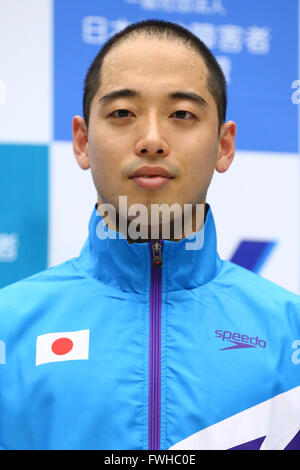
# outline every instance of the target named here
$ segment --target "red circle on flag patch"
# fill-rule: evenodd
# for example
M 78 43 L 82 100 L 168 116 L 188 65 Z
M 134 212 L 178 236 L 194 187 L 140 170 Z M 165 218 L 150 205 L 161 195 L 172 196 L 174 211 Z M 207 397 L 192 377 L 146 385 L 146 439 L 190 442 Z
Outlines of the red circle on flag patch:
M 66 354 L 72 350 L 73 346 L 73 341 L 68 338 L 60 338 L 56 340 L 53 343 L 51 348 L 54 354 L 58 355 L 62 355 Z

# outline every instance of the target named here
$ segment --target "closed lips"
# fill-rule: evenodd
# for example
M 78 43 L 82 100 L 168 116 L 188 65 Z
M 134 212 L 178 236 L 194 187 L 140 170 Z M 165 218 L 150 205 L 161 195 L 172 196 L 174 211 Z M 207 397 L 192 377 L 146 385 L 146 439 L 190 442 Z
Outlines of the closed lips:
M 159 176 L 167 178 L 173 178 L 171 174 L 165 169 L 161 167 L 149 167 L 143 166 L 135 171 L 132 175 L 131 178 L 140 177 L 152 177 Z
M 139 186 L 145 189 L 152 190 L 158 189 L 163 187 L 168 184 L 173 177 L 167 170 L 162 167 L 143 166 L 135 171 L 131 177 L 132 180 Z

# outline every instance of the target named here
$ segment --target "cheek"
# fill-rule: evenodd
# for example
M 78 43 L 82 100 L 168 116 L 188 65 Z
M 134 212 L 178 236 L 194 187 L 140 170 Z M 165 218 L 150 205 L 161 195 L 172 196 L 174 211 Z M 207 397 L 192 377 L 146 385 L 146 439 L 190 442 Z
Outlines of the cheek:
M 109 173 L 110 175 L 109 161 L 108 160 L 102 152 L 95 153 L 90 152 L 89 148 L 89 155 L 91 174 L 98 194 L 105 195 L 107 198 L 107 192 L 109 188 Z
M 89 159 L 92 173 L 98 178 L 96 179 L 101 179 L 106 178 L 107 174 L 109 174 L 112 160 L 111 155 L 110 155 L 106 144 L 99 139 L 95 138 L 96 139 L 91 139 L 88 150 L 89 154 Z
M 202 153 L 198 152 L 193 158 L 187 158 L 185 168 L 187 174 L 191 182 L 203 182 L 208 179 L 209 179 L 214 170 L 215 160 L 214 156 L 210 153 Z
M 209 143 L 205 147 L 202 140 L 194 150 L 194 152 L 189 154 L 186 158 L 184 162 L 183 175 L 186 175 L 185 183 L 186 187 L 186 194 L 189 193 L 190 197 L 193 199 L 201 193 L 206 192 L 213 176 L 217 155 L 216 146 Z

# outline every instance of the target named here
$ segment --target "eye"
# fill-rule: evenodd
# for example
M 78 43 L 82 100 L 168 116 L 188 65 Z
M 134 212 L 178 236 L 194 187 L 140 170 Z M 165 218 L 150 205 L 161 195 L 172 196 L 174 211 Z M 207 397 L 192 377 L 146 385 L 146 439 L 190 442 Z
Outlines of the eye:
M 111 117 L 119 118 L 123 118 L 132 117 L 135 115 L 133 113 L 126 109 L 119 109 L 110 114 Z
M 170 116 L 173 116 L 178 119 L 185 120 L 193 119 L 196 116 L 192 113 L 184 110 L 179 110 L 175 112 Z

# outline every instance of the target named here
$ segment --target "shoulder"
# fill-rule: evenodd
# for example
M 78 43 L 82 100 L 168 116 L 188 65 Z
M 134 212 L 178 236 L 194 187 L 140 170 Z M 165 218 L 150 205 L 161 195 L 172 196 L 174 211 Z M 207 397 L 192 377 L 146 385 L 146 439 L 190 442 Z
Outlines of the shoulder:
M 51 267 L 8 285 L 0 290 L 0 297 L 14 295 L 17 291 L 25 290 L 38 287 L 42 287 L 43 284 L 47 284 L 48 286 L 52 283 L 56 281 L 68 281 L 71 277 L 73 280 L 76 276 L 80 277 L 80 272 L 77 268 L 77 258 L 74 258 L 52 267 Z
M 222 288 L 227 289 L 231 287 L 233 292 L 237 295 L 242 296 L 249 301 L 260 303 L 271 306 L 278 307 L 283 304 L 288 305 L 294 305 L 300 313 L 300 295 L 290 291 L 283 287 L 251 271 L 229 261 L 223 261 L 219 274 L 216 279 L 216 282 L 219 283 Z
M 48 268 L 40 272 L 0 289 L 0 324 L 13 313 L 13 316 L 18 315 L 23 315 L 27 312 L 39 309 L 43 303 L 44 305 L 54 297 L 59 298 L 60 293 L 64 293 L 77 286 L 79 281 L 85 278 L 84 272 L 80 270 L 76 258 L 64 262 L 56 266 Z
M 238 316 L 239 320 L 249 324 L 261 325 L 267 333 L 271 328 L 274 334 L 284 337 L 288 336 L 294 339 L 299 339 L 300 331 L 300 296 L 269 280 L 253 272 L 231 262 L 223 260 L 221 268 L 215 280 L 213 288 L 213 294 L 216 298 L 216 300 L 222 307 L 232 318 Z

